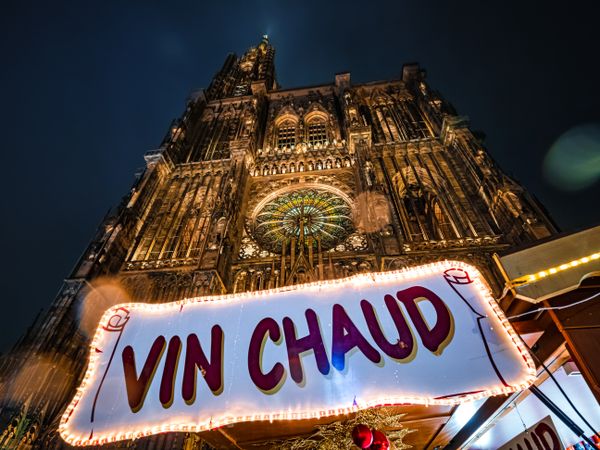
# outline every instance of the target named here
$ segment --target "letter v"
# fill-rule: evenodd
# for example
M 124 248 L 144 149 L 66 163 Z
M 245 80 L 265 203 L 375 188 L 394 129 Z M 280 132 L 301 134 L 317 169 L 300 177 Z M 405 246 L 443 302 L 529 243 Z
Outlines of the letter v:
M 139 377 L 137 375 L 134 350 L 131 346 L 126 346 L 122 353 L 122 359 L 129 405 L 133 413 L 138 412 L 142 407 L 147 393 L 150 386 L 166 345 L 166 340 L 164 336 L 158 336 L 155 340 L 149 352 Z

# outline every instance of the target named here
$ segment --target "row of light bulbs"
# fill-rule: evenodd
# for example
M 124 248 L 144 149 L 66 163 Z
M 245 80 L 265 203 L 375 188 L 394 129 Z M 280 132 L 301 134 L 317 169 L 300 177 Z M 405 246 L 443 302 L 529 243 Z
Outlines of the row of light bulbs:
M 592 254 L 560 265 L 545 269 L 536 273 L 525 275 L 517 278 L 511 281 L 512 286 L 518 286 L 537 281 L 548 276 L 585 264 L 600 259 L 600 253 L 597 252 Z
M 217 296 L 209 296 L 190 298 L 171 303 L 157 304 L 148 304 L 134 303 L 114 306 L 105 312 L 91 344 L 88 368 L 81 384 L 77 389 L 75 396 L 63 415 L 59 427 L 60 436 L 69 444 L 76 446 L 99 445 L 125 440 L 129 440 L 166 432 L 202 432 L 216 429 L 223 426 L 243 422 L 285 420 L 305 420 L 352 413 L 364 409 L 406 404 L 435 405 L 454 405 L 496 395 L 505 395 L 528 388 L 534 381 L 536 377 L 535 365 L 518 336 L 508 321 L 475 267 L 460 261 L 443 261 L 412 268 L 407 268 L 395 271 L 355 275 L 344 279 L 327 280 L 301 285 L 284 287 L 267 290 Z M 286 411 L 240 415 L 225 415 L 220 418 L 213 418 L 207 423 L 175 423 L 147 426 L 137 430 L 127 432 L 116 430 L 110 433 L 93 436 L 76 435 L 69 431 L 69 420 L 88 386 L 97 374 L 97 364 L 100 354 L 94 351 L 102 340 L 106 331 L 103 326 L 115 313 L 118 308 L 135 309 L 159 313 L 170 308 L 178 308 L 186 304 L 210 302 L 216 304 L 238 302 L 255 297 L 271 297 L 275 294 L 292 290 L 320 289 L 324 286 L 338 285 L 352 281 L 354 286 L 358 287 L 380 282 L 409 280 L 443 272 L 453 268 L 463 269 L 469 273 L 478 292 L 487 302 L 499 319 L 527 366 L 527 372 L 518 382 L 511 386 L 494 386 L 476 393 L 447 398 L 434 398 L 421 396 L 381 398 L 371 401 L 358 401 L 350 407 L 346 406 L 308 411 Z

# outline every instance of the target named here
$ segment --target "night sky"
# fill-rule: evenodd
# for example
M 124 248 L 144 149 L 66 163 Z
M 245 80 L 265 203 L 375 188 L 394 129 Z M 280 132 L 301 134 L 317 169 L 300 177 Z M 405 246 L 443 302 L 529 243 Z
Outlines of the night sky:
M 456 107 L 460 114 L 470 117 L 473 128 L 485 132 L 487 147 L 500 166 L 541 200 L 562 230 L 569 231 L 600 223 L 600 112 L 598 12 L 591 1 L 584 5 L 576 2 L 507 2 L 346 1 L 342 2 L 280 1 L 253 2 L 119 2 L 4 1 L 0 15 L 2 170 L 0 185 L 2 192 L 2 309 L 4 318 L 0 340 L 0 350 L 7 351 L 42 307 L 46 309 L 89 241 L 105 213 L 129 191 L 135 171 L 143 165 L 143 153 L 157 148 L 169 125 L 183 110 L 189 92 L 207 86 L 229 51 L 241 54 L 267 32 L 276 48 L 277 77 L 284 88 L 332 82 L 336 72 L 350 71 L 354 83 L 399 77 L 403 63 L 417 61 L 427 70 L 429 83 Z M 544 160 L 557 138 L 572 129 L 555 147 L 545 172 Z

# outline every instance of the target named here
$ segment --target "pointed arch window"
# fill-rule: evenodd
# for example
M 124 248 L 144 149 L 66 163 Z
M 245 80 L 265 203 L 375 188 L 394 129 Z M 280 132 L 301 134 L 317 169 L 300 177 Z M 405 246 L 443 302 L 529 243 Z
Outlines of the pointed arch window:
M 286 120 L 279 125 L 277 129 L 277 148 L 281 149 L 286 148 L 290 148 L 296 144 L 296 123 L 291 120 Z
M 393 142 L 401 140 L 396 123 L 388 107 L 386 105 L 377 107 L 376 114 L 379 120 L 380 126 L 383 133 L 387 142 Z
M 515 193 L 511 192 L 505 192 L 502 196 L 506 208 L 509 213 L 516 218 L 521 216 L 523 212 L 523 208 L 521 203 L 518 197 Z
M 221 173 L 184 177 L 175 176 L 171 179 L 160 189 L 147 217 L 146 221 L 137 238 L 129 258 L 131 262 L 154 261 L 194 258 L 199 256 L 205 242 L 209 237 L 211 210 L 211 205 L 217 194 L 216 190 L 221 183 Z
M 242 271 L 237 274 L 236 275 L 234 283 L 234 287 L 233 291 L 234 293 L 243 292 L 246 290 L 247 272 L 246 271 Z
M 434 222 L 432 225 L 436 235 L 437 239 L 451 239 L 457 237 L 455 232 L 450 218 L 437 198 L 434 198 L 432 202 L 432 210 Z
M 239 128 L 240 122 L 239 118 L 228 118 L 223 122 L 218 140 L 214 148 L 209 151 L 207 156 L 211 159 L 227 159 L 230 155 L 230 141 L 235 140 Z
M 439 194 L 435 188 L 436 185 L 425 170 L 416 168 L 412 170 L 404 170 L 398 173 L 395 180 L 398 194 L 400 198 L 401 216 L 404 232 L 410 241 L 445 240 L 459 238 L 457 230 L 447 209 L 444 202 L 444 194 Z
M 307 141 L 309 144 L 314 146 L 318 144 L 321 145 L 325 144 L 327 141 L 327 128 L 326 121 L 321 118 L 315 118 L 307 124 Z
M 440 200 L 435 193 L 420 189 L 414 186 L 410 186 L 404 194 L 402 201 L 406 213 L 405 227 L 411 239 L 416 241 L 427 240 L 434 240 L 453 239 L 457 237 L 453 227 L 451 219 Z

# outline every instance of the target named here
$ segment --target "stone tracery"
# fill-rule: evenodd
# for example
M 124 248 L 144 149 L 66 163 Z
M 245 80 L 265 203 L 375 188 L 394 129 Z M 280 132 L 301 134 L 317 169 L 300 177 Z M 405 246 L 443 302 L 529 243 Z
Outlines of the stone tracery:
M 192 296 L 261 290 L 312 281 L 346 277 L 357 273 L 394 269 L 442 259 L 461 259 L 479 266 L 496 289 L 490 254 L 514 245 L 550 235 L 554 227 L 529 194 L 499 170 L 469 128 L 448 103 L 427 86 L 423 73 L 416 64 L 404 66 L 402 80 L 351 85 L 350 74 L 337 74 L 333 83 L 307 88 L 281 90 L 274 79 L 274 50 L 266 37 L 242 57 L 229 56 L 206 92 L 197 92 L 187 103 L 183 116 L 172 123 L 159 148 L 144 155 L 148 166 L 115 214 L 106 219 L 44 320 L 30 330 L 21 348 L 35 356 L 55 342 L 56 359 L 69 359 L 69 374 L 80 374 L 85 360 L 85 338 L 77 335 L 76 312 L 80 287 L 97 276 L 113 275 L 121 281 L 136 301 L 165 302 Z M 167 434 L 126 444 L 133 448 L 198 448 L 196 436 Z M 354 200 L 365 194 L 381 199 L 361 209 L 372 212 L 370 219 L 385 226 L 365 226 L 365 217 L 351 217 Z M 38 424 L 30 426 L 23 448 L 28 448 L 39 432 Z M 47 423 L 62 407 L 61 399 L 48 412 Z M 0 382 L 8 383 L 20 367 L 16 366 Z M 44 448 L 60 448 L 58 439 Z M 73 388 L 65 378 L 65 391 Z
M 253 216 L 252 232 L 257 242 L 263 247 L 279 253 L 285 242 L 291 239 L 312 238 L 315 246 L 318 239 L 325 250 L 333 247 L 344 240 L 352 231 L 351 207 L 347 200 L 333 193 L 331 189 L 304 188 L 283 193 L 279 193 L 263 203 Z

